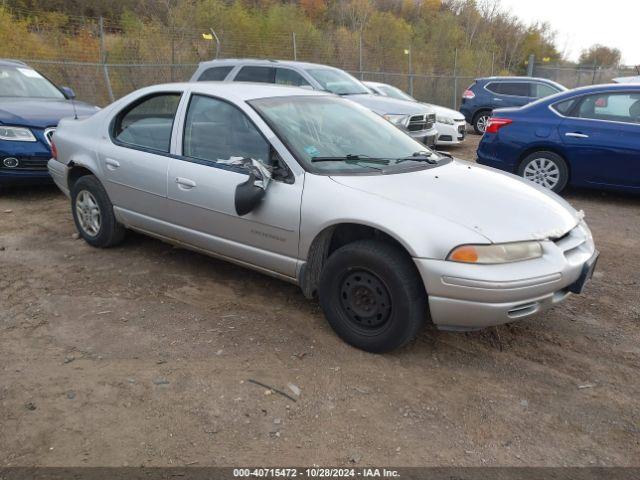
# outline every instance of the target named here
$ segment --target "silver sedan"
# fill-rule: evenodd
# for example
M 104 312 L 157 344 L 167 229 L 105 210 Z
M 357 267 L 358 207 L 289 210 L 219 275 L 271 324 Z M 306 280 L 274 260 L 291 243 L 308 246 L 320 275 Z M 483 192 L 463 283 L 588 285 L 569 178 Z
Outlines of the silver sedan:
M 381 352 L 402 346 L 415 337 L 426 322 L 447 330 L 470 330 L 526 318 L 564 300 L 570 293 L 580 293 L 592 274 L 598 254 L 583 216 L 558 196 L 520 178 L 433 152 L 369 110 L 337 96 L 307 90 L 266 85 L 189 83 L 153 86 L 134 92 L 85 120 L 63 119 L 54 136 L 53 156 L 48 169 L 60 189 L 70 197 L 72 214 L 80 235 L 92 246 L 107 247 L 121 243 L 128 228 L 245 266 L 299 285 L 306 297 L 317 297 L 329 323 L 346 342 L 368 351 Z

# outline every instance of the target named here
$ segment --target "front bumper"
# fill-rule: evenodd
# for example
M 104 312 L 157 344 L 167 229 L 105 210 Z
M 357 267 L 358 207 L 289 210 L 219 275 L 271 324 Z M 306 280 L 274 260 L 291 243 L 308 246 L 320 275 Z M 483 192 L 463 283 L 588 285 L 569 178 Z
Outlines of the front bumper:
M 453 125 L 437 122 L 436 125 L 436 129 L 438 133 L 437 142 L 436 140 L 437 145 L 456 145 L 462 143 L 466 137 L 466 121 L 456 121 Z
M 6 141 L 0 140 L 0 185 L 5 186 L 13 185 L 42 184 L 51 183 L 51 179 L 47 170 L 47 161 L 51 155 L 48 147 L 45 143 L 42 132 L 32 128 L 32 132 L 39 141 L 33 142 L 22 142 Z M 8 167 L 3 163 L 7 159 L 16 162 L 16 166 Z
M 433 128 L 429 130 L 413 131 L 406 131 L 411 137 L 429 147 L 435 146 L 436 144 L 438 134 L 437 129 Z
M 596 253 L 593 241 L 587 227 L 581 224 L 559 240 L 543 240 L 543 256 L 533 260 L 496 265 L 477 265 L 430 259 L 414 259 L 428 293 L 431 318 L 436 327 L 445 330 L 474 330 L 519 320 L 543 311 L 559 303 L 568 297 L 590 261 Z

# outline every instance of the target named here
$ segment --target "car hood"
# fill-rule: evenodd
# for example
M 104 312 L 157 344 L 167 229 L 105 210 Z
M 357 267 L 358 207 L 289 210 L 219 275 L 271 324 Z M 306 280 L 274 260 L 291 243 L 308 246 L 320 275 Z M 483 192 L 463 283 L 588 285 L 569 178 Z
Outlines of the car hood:
M 433 110 L 424 104 L 371 94 L 355 94 L 353 95 L 346 95 L 342 97 L 355 102 L 381 115 L 390 114 L 400 114 L 413 115 L 418 114 L 433 113 Z
M 530 182 L 494 169 L 462 161 L 455 160 L 447 164 L 429 169 L 398 174 L 363 176 L 332 176 L 333 180 L 347 187 L 367 192 L 395 202 L 447 220 L 468 228 L 482 235 L 490 241 L 496 243 L 560 237 L 576 226 L 583 214 L 578 212 L 559 196 Z
M 42 128 L 56 126 L 60 120 L 65 117 L 74 117 L 74 112 L 73 103 L 75 103 L 76 112 L 78 116 L 86 116 L 91 115 L 96 112 L 98 108 L 82 102 L 65 99 L 45 99 L 23 98 L 2 98 L 0 101 L 0 123 Z

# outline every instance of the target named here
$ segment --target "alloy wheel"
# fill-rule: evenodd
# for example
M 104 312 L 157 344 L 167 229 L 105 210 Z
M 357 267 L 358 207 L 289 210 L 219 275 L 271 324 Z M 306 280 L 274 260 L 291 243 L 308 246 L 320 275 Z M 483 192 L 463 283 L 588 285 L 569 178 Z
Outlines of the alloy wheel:
M 560 170 L 557 164 L 551 160 L 546 158 L 536 158 L 527 163 L 523 171 L 523 177 L 549 189 L 553 189 L 560 182 Z
M 100 232 L 101 222 L 101 215 L 100 208 L 93 194 L 86 190 L 82 190 L 77 194 L 75 205 L 77 219 L 84 233 L 91 237 L 95 237 Z

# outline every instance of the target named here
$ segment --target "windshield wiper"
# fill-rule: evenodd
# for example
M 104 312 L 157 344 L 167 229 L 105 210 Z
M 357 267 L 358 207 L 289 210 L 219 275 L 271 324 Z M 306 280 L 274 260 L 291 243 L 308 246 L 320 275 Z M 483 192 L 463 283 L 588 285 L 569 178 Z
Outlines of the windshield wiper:
M 398 158 L 396 159 L 396 163 L 399 163 L 409 161 L 425 162 L 431 164 L 437 164 L 438 160 L 433 158 L 433 152 L 423 151 L 418 152 L 414 152 L 411 156 Z
M 323 157 L 319 156 L 310 158 L 312 163 L 323 162 L 335 162 L 342 161 L 347 163 L 364 162 L 383 164 L 388 165 L 390 160 L 382 158 L 369 157 L 365 155 L 348 154 L 345 156 L 327 156 Z

